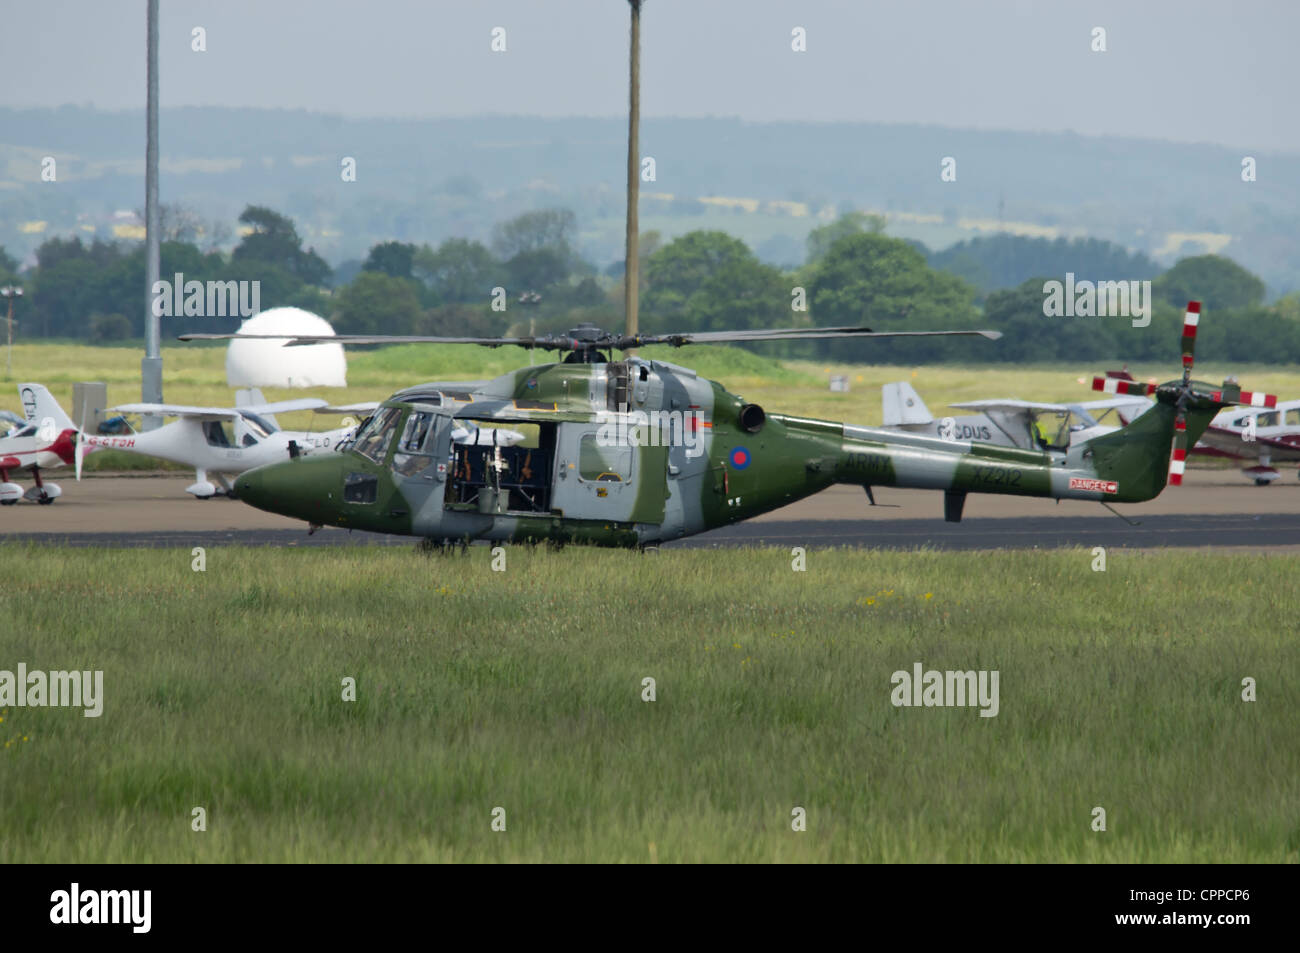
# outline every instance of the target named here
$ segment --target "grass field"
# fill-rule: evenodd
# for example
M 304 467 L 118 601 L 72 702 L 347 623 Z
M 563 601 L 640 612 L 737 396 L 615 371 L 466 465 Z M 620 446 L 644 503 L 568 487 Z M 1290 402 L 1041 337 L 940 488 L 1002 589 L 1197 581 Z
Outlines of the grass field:
M 505 572 L 492 572 L 488 549 L 431 557 L 406 549 L 208 549 L 205 573 L 193 572 L 189 550 L 90 550 L 0 544 L 0 669 L 103 669 L 105 704 L 97 720 L 70 709 L 9 707 L 0 726 L 0 861 L 871 861 L 1296 862 L 1300 848 L 1300 652 L 1295 639 L 1296 557 L 1112 552 L 1106 572 L 1092 572 L 1090 551 L 943 554 L 816 550 L 797 574 L 786 550 L 625 552 L 509 548 Z M 1000 672 L 999 714 L 984 719 L 975 708 L 894 708 L 891 672 L 924 667 Z M 193 807 L 208 810 L 207 832 L 191 831 Z M 1258 702 L 1241 700 L 1244 677 L 1258 680 Z M 807 810 L 807 832 L 791 831 L 792 808 Z M 356 678 L 357 701 L 342 701 L 342 678 Z M 491 831 L 493 807 L 506 809 L 506 832 Z M 1090 829 L 1095 806 L 1107 810 L 1107 831 Z M 642 701 L 643 678 L 656 679 L 656 701 Z
M 984 398 L 1007 397 L 1044 401 L 1083 401 L 1098 396 L 1077 382 L 1122 363 L 1036 366 L 905 367 L 782 362 L 739 349 L 722 347 L 644 348 L 642 355 L 683 365 L 772 411 L 871 425 L 881 421 L 880 385 L 897 379 L 911 382 L 935 416 L 942 416 L 950 403 Z M 385 399 L 401 388 L 429 380 L 473 380 L 493 377 L 529 363 L 529 352 L 516 348 L 487 349 L 470 345 L 437 347 L 410 345 L 349 353 L 349 388 L 320 388 L 309 392 L 266 388 L 265 395 L 272 401 L 311 395 L 339 403 Z M 94 380 L 107 382 L 110 403 L 139 401 L 141 347 L 103 347 L 66 343 L 16 344 L 11 378 L 0 378 L 0 408 L 22 413 L 14 384 L 25 381 L 43 382 L 67 409 L 71 404 L 73 382 Z M 234 396 L 225 379 L 225 346 L 170 346 L 164 348 L 164 398 L 173 403 L 229 406 Z M 1209 361 L 1197 365 L 1197 377 L 1214 382 L 1235 373 L 1247 388 L 1292 397 L 1300 396 L 1300 366 L 1226 366 Z M 87 470 L 152 469 L 159 463 L 131 454 L 100 451 L 86 458 Z M 324 429 L 337 425 L 338 418 L 305 413 L 280 415 L 280 424 L 287 429 Z M 1139 378 L 1171 379 L 1181 373 L 1178 366 L 1129 368 Z M 849 376 L 850 393 L 831 393 L 828 386 L 831 374 Z

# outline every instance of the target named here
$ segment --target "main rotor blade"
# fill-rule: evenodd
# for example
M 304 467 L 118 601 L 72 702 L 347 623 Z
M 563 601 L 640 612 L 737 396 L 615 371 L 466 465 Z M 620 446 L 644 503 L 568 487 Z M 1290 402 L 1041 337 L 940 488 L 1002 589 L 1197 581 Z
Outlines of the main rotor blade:
M 472 344 L 493 347 L 511 345 L 526 347 L 560 347 L 565 349 L 572 343 L 570 339 L 536 338 L 422 336 L 418 335 L 393 336 L 385 335 L 320 335 L 213 333 L 186 333 L 177 338 L 182 341 L 222 340 L 272 340 L 284 342 L 286 346 L 297 346 L 328 343 L 353 344 L 394 344 L 417 343 Z
M 624 350 L 655 344 L 673 345 L 838 338 L 844 337 L 871 338 L 956 336 L 977 336 L 992 340 L 1001 338 L 1001 332 L 988 330 L 916 331 L 893 331 L 877 332 L 865 327 L 829 327 L 824 328 L 752 329 L 710 332 L 687 332 L 626 336 L 597 331 L 592 337 L 577 338 L 564 334 L 533 337 L 463 337 L 408 335 L 308 335 L 217 333 L 189 333 L 178 336 L 180 341 L 233 340 L 265 340 L 282 341 L 287 347 L 327 343 L 352 344 L 395 344 L 418 343 L 473 344 L 491 347 L 516 346 L 549 350 L 592 350 L 602 348 Z
M 677 347 L 692 344 L 743 343 L 762 341 L 801 340 L 843 338 L 885 338 L 953 336 L 976 336 L 995 341 L 1002 336 L 1002 332 L 990 330 L 905 331 L 873 331 L 869 328 L 826 328 L 761 329 L 708 332 L 688 332 L 638 335 L 633 337 L 620 337 L 612 345 L 619 349 L 637 348 L 649 345 L 660 344 Z

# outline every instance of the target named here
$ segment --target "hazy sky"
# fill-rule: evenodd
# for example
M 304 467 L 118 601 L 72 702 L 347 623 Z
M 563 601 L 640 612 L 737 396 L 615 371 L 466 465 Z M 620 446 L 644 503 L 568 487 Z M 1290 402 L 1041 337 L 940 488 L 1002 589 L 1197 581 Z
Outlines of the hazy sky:
M 1251 151 L 1300 152 L 1300 66 L 1293 47 L 1300 30 L 1300 3 L 1293 0 L 1129 0 L 1087 3 L 1056 0 L 645 0 L 643 16 L 643 115 L 648 116 L 737 116 L 748 119 L 883 121 L 1215 142 Z M 477 115 L 614 116 L 626 114 L 627 2 L 616 0 L 163 0 L 161 22 L 162 104 L 305 108 L 354 116 L 454 116 Z M 110 109 L 143 107 L 145 0 L 6 0 L 0 38 L 0 105 L 20 107 L 84 104 Z M 206 28 L 207 53 L 191 52 L 191 29 Z M 807 29 L 807 53 L 791 51 L 792 28 Z M 1107 53 L 1091 52 L 1093 27 L 1106 28 Z M 507 53 L 491 52 L 491 30 L 506 29 Z

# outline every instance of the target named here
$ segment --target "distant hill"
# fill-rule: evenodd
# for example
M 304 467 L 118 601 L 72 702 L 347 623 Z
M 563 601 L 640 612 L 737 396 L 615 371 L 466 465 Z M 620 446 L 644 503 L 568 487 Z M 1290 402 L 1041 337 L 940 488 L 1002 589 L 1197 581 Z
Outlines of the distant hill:
M 650 119 L 642 124 L 642 153 L 656 159 L 656 181 L 643 183 L 642 225 L 670 236 L 699 227 L 727 229 L 777 264 L 795 265 L 807 230 L 846 207 L 886 212 L 890 233 L 919 240 L 935 251 L 998 230 L 1047 238 L 1105 238 L 1165 266 L 1182 254 L 1222 251 L 1265 279 L 1272 295 L 1300 287 L 1293 263 L 1300 259 L 1300 157 L 1258 154 L 1258 182 L 1241 181 L 1241 155 L 1223 147 L 1150 141 L 880 124 L 749 123 L 732 119 Z M 162 197 L 232 225 L 246 203 L 267 204 L 293 217 L 308 240 L 334 264 L 363 257 L 370 245 L 385 238 L 435 243 L 452 236 L 487 238 L 494 223 L 531 208 L 563 205 L 578 213 L 583 253 L 601 267 L 621 256 L 625 130 L 621 119 L 497 117 L 433 120 L 361 120 L 297 111 L 179 107 L 161 112 Z M 143 113 L 66 108 L 0 111 L 0 244 L 21 258 L 51 233 L 131 234 L 120 215 L 143 206 Z M 49 154 L 58 160 L 58 182 L 40 182 L 40 159 Z M 940 160 L 947 155 L 957 159 L 956 182 L 940 182 Z M 346 155 L 357 159 L 357 181 L 342 182 L 339 163 Z

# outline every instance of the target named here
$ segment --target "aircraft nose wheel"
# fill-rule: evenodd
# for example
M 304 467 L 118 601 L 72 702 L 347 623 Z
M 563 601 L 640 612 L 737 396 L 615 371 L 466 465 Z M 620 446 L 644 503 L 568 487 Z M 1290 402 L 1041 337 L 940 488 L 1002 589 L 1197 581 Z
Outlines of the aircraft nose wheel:
M 49 505 L 54 502 L 54 498 L 50 496 L 44 495 L 39 497 L 36 502 L 41 505 Z

